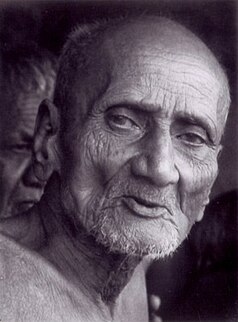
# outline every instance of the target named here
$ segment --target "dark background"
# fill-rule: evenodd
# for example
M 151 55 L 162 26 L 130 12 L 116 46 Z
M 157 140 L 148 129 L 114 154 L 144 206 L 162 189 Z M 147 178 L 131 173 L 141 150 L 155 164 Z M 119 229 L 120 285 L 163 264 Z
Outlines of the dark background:
M 223 140 L 224 148 L 219 161 L 219 175 L 212 192 L 211 199 L 238 188 L 237 162 L 238 154 L 237 119 L 238 115 L 236 103 L 237 99 L 236 91 L 237 59 L 237 14 L 236 1 L 223 0 L 189 1 L 182 0 L 126 1 L 97 1 L 0 1 L 0 45 L 3 50 L 11 46 L 15 46 L 34 41 L 43 47 L 59 55 L 68 33 L 79 23 L 90 22 L 98 18 L 112 17 L 127 13 L 138 13 L 145 12 L 157 15 L 161 14 L 179 21 L 200 36 L 215 54 L 225 69 L 229 78 L 232 101 L 227 127 Z M 237 283 L 237 275 L 230 275 L 230 268 L 234 271 L 233 263 L 229 264 L 229 268 L 222 269 L 218 268 L 213 275 L 205 273 L 201 276 L 192 275 L 191 260 L 194 255 L 189 245 L 185 243 L 172 259 L 163 260 L 154 265 L 148 277 L 148 292 L 159 293 L 162 298 L 162 305 L 160 313 L 164 319 L 176 321 L 175 317 L 170 314 L 173 310 L 179 321 L 189 320 L 184 318 L 181 300 L 184 295 L 184 287 L 190 275 L 189 292 L 193 293 L 191 302 L 187 301 L 189 306 L 197 301 L 196 305 L 201 308 L 201 314 L 193 311 L 199 310 L 195 307 L 191 309 L 195 314 L 190 316 L 190 321 L 238 321 L 238 315 L 234 315 L 233 306 L 237 305 L 236 287 Z M 235 214 L 228 223 L 233 228 L 227 228 L 226 236 L 237 236 L 237 209 Z M 236 237 L 232 237 L 232 242 L 228 246 L 228 253 L 232 245 L 231 259 L 225 259 L 231 261 L 237 260 L 236 243 Z M 231 197 L 227 197 L 221 202 L 226 205 Z M 208 220 L 203 221 L 203 225 L 214 225 Z M 230 315 L 226 312 L 229 305 L 233 311 Z M 225 218 L 220 226 L 228 222 Z M 196 278 L 198 282 L 198 292 L 195 283 Z M 174 305 L 181 306 L 175 309 Z M 162 289 L 162 294 L 158 291 Z M 227 288 L 230 293 L 226 292 Z

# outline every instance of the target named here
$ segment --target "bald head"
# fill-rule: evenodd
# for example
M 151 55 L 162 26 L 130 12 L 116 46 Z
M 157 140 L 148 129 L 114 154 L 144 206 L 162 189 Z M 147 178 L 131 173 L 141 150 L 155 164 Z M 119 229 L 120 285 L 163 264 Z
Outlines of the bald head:
M 213 54 L 201 40 L 186 28 L 179 24 L 166 18 L 153 16 L 143 16 L 135 18 L 120 18 L 116 20 L 108 20 L 78 27 L 70 36 L 62 53 L 55 94 L 55 105 L 64 110 L 76 105 L 79 109 L 72 114 L 66 113 L 71 129 L 73 119 L 77 118 L 75 114 L 79 114 L 81 119 L 99 96 L 104 93 L 112 78 L 117 76 L 118 68 L 126 74 L 130 64 L 135 71 L 143 64 L 150 64 L 153 69 L 153 59 L 161 60 L 160 74 L 169 74 L 172 68 L 178 73 L 196 74 L 202 79 L 212 75 L 214 82 L 210 87 L 215 85 L 220 94 L 217 103 L 217 113 L 222 135 L 230 102 L 229 90 L 227 78 L 222 68 Z M 145 63 L 144 59 L 146 55 L 150 58 Z M 210 88 L 206 89 L 209 95 Z

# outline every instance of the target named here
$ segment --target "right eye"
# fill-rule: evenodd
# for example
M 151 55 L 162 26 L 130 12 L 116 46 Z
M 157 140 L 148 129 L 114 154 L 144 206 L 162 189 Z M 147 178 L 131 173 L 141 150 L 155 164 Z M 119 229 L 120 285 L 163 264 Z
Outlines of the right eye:
M 117 113 L 113 114 L 109 114 L 108 116 L 108 120 L 110 126 L 111 125 L 113 127 L 117 127 L 121 129 L 128 130 L 132 130 L 136 128 L 140 129 L 139 128 L 139 127 L 130 117 L 120 114 L 116 114 Z
M 139 133 L 143 132 L 143 126 L 138 116 L 134 111 L 128 108 L 120 107 L 114 107 L 109 109 L 106 113 L 105 118 L 107 123 L 110 128 L 110 129 L 119 134 L 124 135 L 136 135 L 136 137 Z
M 32 144 L 27 142 L 25 143 L 21 143 L 10 146 L 9 149 L 10 150 L 17 152 L 27 152 L 31 151 L 32 147 Z

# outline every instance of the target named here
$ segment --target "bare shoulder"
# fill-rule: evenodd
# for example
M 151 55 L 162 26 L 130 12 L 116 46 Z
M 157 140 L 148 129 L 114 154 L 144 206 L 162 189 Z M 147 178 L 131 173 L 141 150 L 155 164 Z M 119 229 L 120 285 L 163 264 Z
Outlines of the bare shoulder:
M 22 321 L 27 318 L 28 311 L 31 311 L 34 317 L 34 311 L 38 311 L 34 307 L 34 303 L 38 296 L 39 299 L 42 295 L 38 284 L 41 280 L 39 277 L 39 271 L 36 267 L 38 261 L 27 252 L 27 250 L 19 245 L 11 239 L 0 233 L 0 308 L 1 306 L 0 319 L 3 321 L 15 321 L 17 320 Z M 36 291 L 38 287 L 40 291 Z M 37 316 L 36 321 L 39 320 Z
M 35 321 L 89 321 L 84 317 L 83 310 L 79 308 L 85 307 L 85 303 L 80 296 L 76 296 L 67 283 L 54 268 L 49 265 L 40 255 L 25 248 L 9 238 L 0 233 L 0 321 L 8 322 L 9 321 L 18 321 L 20 322 Z
M 35 265 L 36 267 L 35 256 L 32 252 L 22 246 L 9 237 L 4 235 L 5 234 L 0 234 L 0 280 L 3 282 L 11 278 L 11 280 L 23 275 L 28 275 L 29 272 L 34 273 Z M 21 280 L 19 278 L 19 283 Z

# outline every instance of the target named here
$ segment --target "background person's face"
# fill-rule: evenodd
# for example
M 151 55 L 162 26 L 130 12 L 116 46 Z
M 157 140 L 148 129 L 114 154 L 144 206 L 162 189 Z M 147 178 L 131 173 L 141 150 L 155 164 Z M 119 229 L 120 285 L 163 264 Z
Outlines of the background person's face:
M 217 173 L 217 155 L 219 148 L 221 130 L 217 120 L 217 104 L 219 96 L 220 84 L 203 62 L 189 53 L 179 54 L 161 50 L 152 47 L 141 50 L 128 51 L 123 58 L 116 57 L 115 67 L 108 87 L 100 98 L 95 103 L 82 124 L 74 128 L 74 139 L 70 141 L 70 154 L 65 155 L 62 173 L 63 179 L 66 183 L 63 188 L 64 194 L 63 198 L 65 207 L 78 220 L 102 243 L 113 250 L 126 253 L 151 254 L 162 256 L 170 253 L 184 240 L 194 222 L 200 218 L 208 201 L 209 192 Z
M 33 135 L 36 116 L 40 102 L 44 97 L 42 92 L 42 95 L 19 94 L 15 104 L 8 104 L 2 114 L 0 125 L 0 177 L 1 181 L 0 188 L 1 195 L 0 202 L 0 217 L 7 217 L 16 215 L 30 208 L 34 203 L 40 199 L 43 187 L 36 178 L 33 173 L 31 165 Z

